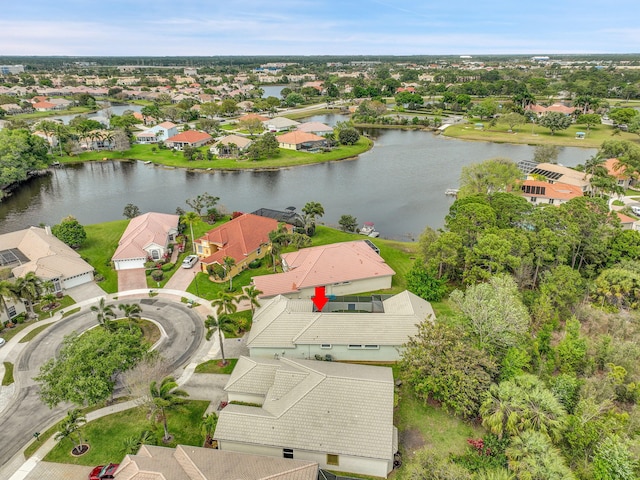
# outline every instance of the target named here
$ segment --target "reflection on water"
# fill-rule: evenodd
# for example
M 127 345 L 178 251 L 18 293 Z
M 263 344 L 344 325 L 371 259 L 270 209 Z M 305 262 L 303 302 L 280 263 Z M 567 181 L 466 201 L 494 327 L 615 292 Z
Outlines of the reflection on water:
M 460 141 L 420 131 L 378 130 L 370 132 L 376 139 L 376 147 L 353 160 L 292 168 L 274 171 L 192 172 L 180 169 L 168 169 L 138 162 L 96 162 L 55 169 L 50 176 L 37 178 L 28 183 L 10 198 L 0 204 L 0 233 L 11 231 L 42 223 L 54 224 L 67 215 L 75 215 L 83 225 L 121 219 L 125 204 L 134 203 L 143 212 L 156 211 L 172 213 L 179 207 L 189 209 L 184 200 L 204 192 L 220 197 L 220 203 L 229 211 L 252 211 L 262 207 L 278 209 L 295 206 L 300 210 L 308 200 L 320 202 L 326 211 L 320 222 L 336 225 L 342 214 L 354 215 L 360 223 L 372 220 L 384 238 L 416 238 L 426 226 L 440 227 L 453 199 L 444 195 L 445 189 L 457 187 L 462 166 L 496 157 L 507 157 L 516 161 L 533 158 L 534 148 L 529 146 Z M 583 162 L 595 153 L 595 149 L 563 148 L 558 162 L 570 166 Z M 316 116 L 314 121 L 338 121 L 339 115 Z

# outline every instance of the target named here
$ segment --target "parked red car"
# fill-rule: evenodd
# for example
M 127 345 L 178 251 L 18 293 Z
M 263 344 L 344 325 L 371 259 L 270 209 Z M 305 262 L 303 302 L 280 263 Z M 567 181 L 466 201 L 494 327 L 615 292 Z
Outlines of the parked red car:
M 119 466 L 118 464 L 109 463 L 111 464 L 97 466 L 93 468 L 88 477 L 89 480 L 102 480 L 113 479 L 115 473 Z

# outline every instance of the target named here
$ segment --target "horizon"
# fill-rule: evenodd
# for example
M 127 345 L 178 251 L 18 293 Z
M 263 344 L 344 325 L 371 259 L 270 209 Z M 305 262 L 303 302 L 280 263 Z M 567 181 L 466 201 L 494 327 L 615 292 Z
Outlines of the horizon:
M 51 57 L 179 57 L 385 56 L 428 56 L 581 55 L 636 54 L 640 41 L 640 28 L 632 15 L 637 3 L 623 0 L 613 8 L 603 9 L 601 3 L 593 0 L 556 2 L 545 0 L 529 5 L 497 0 L 481 3 L 464 0 L 455 4 L 430 5 L 416 0 L 409 0 L 400 5 L 381 0 L 338 2 L 334 0 L 315 2 L 295 0 L 277 0 L 266 6 L 258 0 L 238 0 L 233 3 L 212 3 L 205 0 L 183 0 L 179 6 L 167 0 L 156 0 L 152 7 L 132 0 L 109 0 L 99 3 L 82 0 L 62 0 L 54 4 L 48 0 L 26 0 L 5 6 L 0 24 L 2 57 L 28 56 Z

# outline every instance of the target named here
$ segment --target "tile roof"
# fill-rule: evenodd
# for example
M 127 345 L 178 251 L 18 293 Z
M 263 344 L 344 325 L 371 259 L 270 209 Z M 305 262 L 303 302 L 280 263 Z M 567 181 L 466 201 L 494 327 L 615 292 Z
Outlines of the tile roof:
M 300 122 L 295 121 L 285 117 L 273 117 L 275 118 L 268 119 L 262 122 L 266 125 L 272 125 L 278 128 L 294 127 L 300 125 Z
M 525 180 L 522 184 L 523 189 L 528 186 L 531 187 L 540 187 L 542 193 L 535 193 L 527 192 L 523 193 L 524 196 L 541 198 L 565 200 L 569 200 L 573 198 L 583 196 L 583 192 L 580 187 L 563 183 L 554 183 L 552 184 L 545 181 L 533 180 Z
M 333 128 L 323 123 L 319 122 L 304 122 L 297 127 L 297 130 L 305 132 L 333 132 Z
M 324 141 L 324 138 L 314 134 L 296 130 L 284 134 L 277 137 L 278 142 L 281 144 L 301 144 L 307 142 L 313 142 Z
M 263 445 L 389 460 L 393 459 L 396 432 L 393 423 L 394 383 L 391 368 L 384 367 L 279 358 L 280 367 L 273 378 L 273 384 L 267 393 L 262 407 L 229 404 L 220 413 L 214 437 L 222 442 L 223 449 L 225 440 L 246 444 Z M 241 357 L 237 363 L 241 367 L 248 361 L 253 368 L 268 361 Z M 239 381 L 234 371 L 228 383 Z
M 283 273 L 259 276 L 252 279 L 255 286 L 262 292 L 261 297 L 267 297 L 295 292 L 301 289 L 369 278 L 394 275 L 395 271 L 386 264 L 383 258 L 371 249 L 364 240 L 352 241 L 302 249 L 296 252 L 287 253 L 282 255 L 283 262 L 287 265 L 287 271 Z
M 617 158 L 610 158 L 605 161 L 603 166 L 605 167 L 609 175 L 613 176 L 617 179 L 623 179 L 625 180 L 631 177 L 628 175 L 626 166 L 621 163 Z
M 228 145 L 233 143 L 238 147 L 242 149 L 246 147 L 252 143 L 252 140 L 248 138 L 233 134 L 224 137 L 217 141 L 216 144 Z
M 417 325 L 428 319 L 434 320 L 435 316 L 430 303 L 407 291 L 405 291 L 383 301 L 383 313 L 359 312 L 314 312 L 311 299 L 290 299 L 279 295 L 266 301 L 256 310 L 247 342 L 248 348 L 293 348 L 297 345 L 310 345 L 331 344 L 340 345 L 357 344 L 401 346 L 417 333 Z
M 194 143 L 211 140 L 213 138 L 207 133 L 193 130 L 189 130 L 180 133 L 171 137 L 167 139 L 165 143 L 181 142 L 182 143 Z
M 116 480 L 284 480 L 317 480 L 318 463 L 310 461 L 279 458 L 184 445 L 178 445 L 175 449 L 157 446 L 143 445 L 136 455 L 127 455 L 121 463 L 115 475 Z
M 239 121 L 252 120 L 257 119 L 263 122 L 271 119 L 270 118 L 253 113 L 252 113 L 239 117 L 237 120 Z
M 150 212 L 137 216 L 132 219 L 121 237 L 116 250 L 112 258 L 114 260 L 120 260 L 134 258 L 146 258 L 148 255 L 144 248 L 154 243 L 163 247 L 165 246 L 167 240 L 167 236 L 170 230 L 178 228 L 179 220 L 179 215 Z
M 207 265 L 215 262 L 222 264 L 223 258 L 228 256 L 234 258 L 238 263 L 261 246 L 271 243 L 268 234 L 278 228 L 278 224 L 276 220 L 251 214 L 244 214 L 228 222 L 213 229 L 195 241 L 196 245 L 206 241 L 217 246 L 219 251 L 201 261 Z
M 12 268 L 13 275 L 20 278 L 29 272 L 33 272 L 39 277 L 47 279 L 80 275 L 94 270 L 92 266 L 83 260 L 79 254 L 56 237 L 41 228 L 33 227 L 27 229 L 0 235 L 1 250 L 16 248 L 28 258 L 28 262 Z

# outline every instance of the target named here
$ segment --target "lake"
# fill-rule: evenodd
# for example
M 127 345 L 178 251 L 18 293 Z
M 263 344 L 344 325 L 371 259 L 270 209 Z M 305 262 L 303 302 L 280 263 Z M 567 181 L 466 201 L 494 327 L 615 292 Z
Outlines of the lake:
M 0 203 L 0 234 L 44 223 L 55 224 L 68 215 L 74 215 L 83 225 L 125 218 L 121 214 L 127 202 L 137 205 L 143 213 L 151 211 L 174 213 L 177 207 L 188 210 L 185 200 L 204 192 L 220 197 L 220 203 L 229 211 L 250 212 L 262 207 L 277 209 L 295 206 L 300 210 L 309 201 L 321 202 L 326 212 L 319 222 L 335 226 L 342 214 L 354 215 L 360 225 L 365 221 L 374 222 L 382 237 L 406 240 L 417 238 L 426 226 L 441 227 L 453 198 L 444 195 L 447 188 L 457 188 L 461 169 L 465 165 L 496 157 L 506 157 L 517 161 L 533 158 L 534 146 L 470 142 L 439 136 L 429 132 L 378 129 L 369 131 L 376 144 L 373 149 L 356 159 L 273 171 L 251 171 L 196 173 L 180 169 L 169 169 L 137 162 L 93 162 L 54 169 L 52 175 L 33 179 L 11 197 Z M 573 167 L 597 153 L 596 149 L 562 148 L 558 162 Z M 323 115 L 308 119 L 332 124 L 345 117 L 338 115 Z

